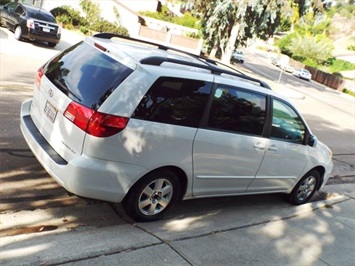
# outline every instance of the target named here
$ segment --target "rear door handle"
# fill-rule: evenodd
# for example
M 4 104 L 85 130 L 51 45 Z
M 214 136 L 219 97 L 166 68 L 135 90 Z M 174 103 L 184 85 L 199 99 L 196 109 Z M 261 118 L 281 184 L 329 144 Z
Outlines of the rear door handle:
M 267 149 L 270 151 L 277 151 L 277 149 L 276 145 L 272 145 Z
M 260 151 L 265 150 L 265 146 L 261 143 L 259 142 L 253 145 L 253 146 L 255 149 Z

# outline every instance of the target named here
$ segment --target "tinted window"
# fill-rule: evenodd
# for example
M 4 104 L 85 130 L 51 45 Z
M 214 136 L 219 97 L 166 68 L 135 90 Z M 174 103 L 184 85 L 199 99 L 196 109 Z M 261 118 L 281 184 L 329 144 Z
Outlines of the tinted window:
M 305 126 L 300 118 L 296 112 L 287 104 L 277 100 L 273 100 L 273 110 L 272 129 L 271 138 L 279 139 L 297 143 L 302 143 L 304 136 L 305 130 Z
M 22 6 L 18 6 L 15 10 L 15 14 L 16 13 L 20 15 L 23 15 L 25 12 L 24 8 Z
M 248 92 L 228 86 L 218 85 L 215 92 L 209 118 L 208 127 L 223 130 L 256 135 L 261 135 L 265 120 L 266 96 L 252 92 Z
M 201 118 L 211 90 L 211 84 L 207 82 L 195 80 L 166 77 L 157 80 L 149 90 L 135 110 L 133 117 L 140 119 L 177 125 L 190 126 L 197 127 Z
M 10 3 L 6 5 L 8 11 L 10 12 L 14 11 L 16 7 L 18 4 L 16 3 Z
M 83 42 L 81 42 L 76 45 L 66 50 L 49 62 L 45 69 L 45 74 L 50 81 L 55 85 L 64 93 L 73 100 L 86 106 L 93 109 L 97 109 L 104 101 L 129 74 L 133 71 L 117 61 L 111 58 L 95 48 Z
M 28 9 L 27 11 L 30 18 L 34 18 L 35 19 L 49 22 L 56 23 L 56 21 L 54 17 L 49 13 L 43 11 L 37 10 Z

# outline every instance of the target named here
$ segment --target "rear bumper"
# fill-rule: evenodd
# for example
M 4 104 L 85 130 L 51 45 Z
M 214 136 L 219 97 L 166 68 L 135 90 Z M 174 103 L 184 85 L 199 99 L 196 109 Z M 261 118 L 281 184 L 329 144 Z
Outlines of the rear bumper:
M 83 154 L 68 162 L 58 155 L 48 143 L 41 135 L 30 117 L 31 99 L 22 103 L 21 110 L 20 125 L 22 133 L 26 141 L 36 158 L 50 175 L 63 187 L 70 192 L 79 196 L 113 202 L 121 202 L 130 188 L 146 170 L 140 166 L 109 161 L 105 161 L 88 156 Z
M 54 35 L 50 35 L 40 34 L 33 31 L 27 29 L 27 31 L 23 31 L 23 37 L 32 40 L 54 43 L 58 44 L 59 43 L 61 38 L 61 34 Z

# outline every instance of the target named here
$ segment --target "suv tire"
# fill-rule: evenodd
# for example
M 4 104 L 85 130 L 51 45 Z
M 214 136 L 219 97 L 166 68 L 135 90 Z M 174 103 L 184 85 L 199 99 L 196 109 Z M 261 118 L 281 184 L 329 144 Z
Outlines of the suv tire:
M 14 34 L 16 40 L 20 40 L 18 41 L 22 40 L 22 30 L 21 26 L 17 25 L 19 26 L 16 26 Z
M 178 177 L 176 174 L 166 169 L 154 171 L 148 174 L 136 183 L 129 192 L 124 201 L 123 206 L 128 215 L 136 221 L 145 222 L 154 221 L 160 219 L 164 214 L 176 201 L 180 192 L 180 185 Z

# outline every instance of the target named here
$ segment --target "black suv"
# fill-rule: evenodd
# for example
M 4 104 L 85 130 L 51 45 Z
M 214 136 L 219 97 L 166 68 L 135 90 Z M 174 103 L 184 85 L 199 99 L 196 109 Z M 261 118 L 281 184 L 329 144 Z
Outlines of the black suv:
M 51 13 L 43 9 L 29 5 L 12 2 L 4 6 L 0 10 L 0 24 L 8 28 L 13 31 L 17 40 L 27 39 L 33 41 L 37 41 L 48 42 L 49 47 L 54 47 L 60 42 L 61 34 L 61 27 L 57 24 L 55 19 Z

